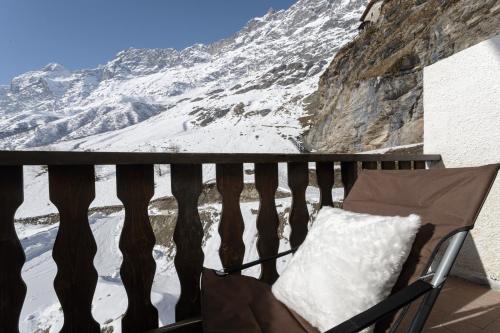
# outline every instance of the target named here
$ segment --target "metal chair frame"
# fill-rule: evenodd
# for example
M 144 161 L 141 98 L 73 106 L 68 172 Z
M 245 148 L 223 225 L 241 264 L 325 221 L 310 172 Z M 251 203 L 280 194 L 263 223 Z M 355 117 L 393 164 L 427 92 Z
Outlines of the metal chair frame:
M 421 333 L 425 324 L 455 262 L 469 232 L 469 230 L 461 230 L 452 235 L 445 238 L 440 244 L 449 239 L 450 241 L 442 257 L 439 261 L 436 270 L 430 273 L 430 262 L 428 271 L 416 281 L 369 309 L 351 318 L 331 329 L 326 333 L 337 333 L 358 332 L 374 324 L 383 318 L 395 312 L 408 306 L 416 300 L 423 296 L 423 299 L 412 321 L 407 333 Z M 151 331 L 148 333 L 186 332 L 196 332 L 201 330 L 202 322 L 202 318 L 194 318 Z M 223 277 L 260 264 L 294 253 L 298 248 L 294 248 L 287 251 L 268 257 L 257 260 L 235 267 L 227 268 L 216 272 L 218 276 Z M 438 249 L 442 246 L 438 244 Z M 400 316 L 405 316 L 405 312 Z

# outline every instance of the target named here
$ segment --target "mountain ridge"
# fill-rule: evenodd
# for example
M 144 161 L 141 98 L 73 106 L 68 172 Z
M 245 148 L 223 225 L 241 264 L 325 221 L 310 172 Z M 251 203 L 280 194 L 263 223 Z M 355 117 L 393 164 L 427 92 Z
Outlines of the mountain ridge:
M 320 75 L 338 48 L 357 35 L 357 21 L 366 1 L 358 0 L 299 0 L 287 10 L 270 11 L 264 16 L 250 20 L 240 31 L 227 38 L 207 45 L 196 44 L 179 51 L 174 49 L 142 49 L 130 48 L 119 52 L 115 58 L 97 68 L 69 71 L 59 64 L 49 64 L 40 70 L 28 72 L 15 77 L 9 86 L 0 91 L 0 149 L 159 150 L 173 146 L 189 151 L 212 151 L 218 146 L 225 151 L 233 151 L 243 143 L 249 147 L 256 147 L 255 152 L 266 150 L 261 139 L 267 137 L 281 151 L 298 151 L 297 143 L 304 128 L 298 120 L 303 114 L 303 99 L 315 90 Z M 121 145 L 111 139 L 134 126 L 138 127 L 136 136 L 143 139 Z M 235 137 L 238 144 L 224 148 L 215 137 L 217 131 L 226 132 Z M 164 122 L 169 131 L 161 137 L 150 135 L 156 122 Z M 190 143 L 176 135 L 191 135 L 192 142 L 211 140 L 211 145 Z

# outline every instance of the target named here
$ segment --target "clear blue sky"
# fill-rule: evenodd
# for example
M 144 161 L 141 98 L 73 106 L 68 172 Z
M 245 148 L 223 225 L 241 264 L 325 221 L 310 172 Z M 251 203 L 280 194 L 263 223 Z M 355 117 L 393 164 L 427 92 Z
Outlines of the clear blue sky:
M 0 0 L 0 84 L 7 84 L 13 76 L 30 70 L 37 69 L 51 62 L 58 62 L 70 69 L 91 68 L 108 61 L 118 52 L 129 47 L 160 48 L 171 47 L 181 49 L 195 43 L 208 43 L 231 35 L 242 27 L 252 17 L 264 15 L 270 7 L 277 9 L 289 8 L 296 0 Z

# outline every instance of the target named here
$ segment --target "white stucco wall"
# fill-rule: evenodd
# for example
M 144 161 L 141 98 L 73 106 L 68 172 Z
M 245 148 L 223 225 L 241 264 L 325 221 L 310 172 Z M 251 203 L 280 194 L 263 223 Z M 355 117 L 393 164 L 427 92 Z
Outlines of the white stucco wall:
M 441 153 L 445 167 L 473 166 L 500 162 L 500 35 L 485 41 L 425 68 L 424 74 L 424 153 Z M 479 217 L 471 238 L 467 242 L 456 265 L 455 274 L 476 281 L 488 282 L 493 289 L 500 290 L 500 176 L 496 181 Z

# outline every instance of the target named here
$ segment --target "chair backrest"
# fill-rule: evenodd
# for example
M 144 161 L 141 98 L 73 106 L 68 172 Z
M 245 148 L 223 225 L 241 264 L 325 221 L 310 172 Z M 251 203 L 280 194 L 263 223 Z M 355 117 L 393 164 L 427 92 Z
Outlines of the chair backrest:
M 414 245 L 393 292 L 397 291 L 415 281 L 426 271 L 432 260 L 439 245 L 450 236 L 459 231 L 473 228 L 476 219 L 500 168 L 500 164 L 479 167 L 420 170 L 363 170 L 359 176 L 343 205 L 344 209 L 356 212 L 392 216 L 398 215 L 405 216 L 414 213 L 420 215 L 422 219 L 422 226 L 416 238 Z
M 496 178 L 500 164 L 480 167 L 420 170 L 366 170 L 362 171 L 343 204 L 344 209 L 356 212 L 392 216 L 396 215 L 405 216 L 413 213 L 421 216 L 422 224 L 411 251 L 400 276 L 393 289 L 393 293 L 397 292 L 416 280 L 427 271 L 441 244 L 457 232 L 472 229 L 483 204 Z M 396 314 L 377 323 L 375 332 L 386 332 L 394 322 Z

